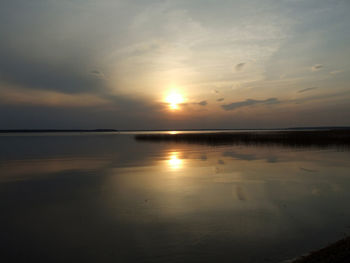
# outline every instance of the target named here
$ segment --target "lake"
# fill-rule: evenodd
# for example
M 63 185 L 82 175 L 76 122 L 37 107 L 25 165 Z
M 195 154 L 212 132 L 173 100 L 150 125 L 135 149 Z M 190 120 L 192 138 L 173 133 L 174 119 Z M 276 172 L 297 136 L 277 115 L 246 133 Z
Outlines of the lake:
M 48 133 L 14 134 L 0 134 L 0 244 L 5 262 L 244 262 L 283 262 L 324 246 L 350 234 L 350 168 L 350 151 L 333 148 L 264 146 L 227 145 L 213 146 L 180 143 L 135 141 L 133 133 Z

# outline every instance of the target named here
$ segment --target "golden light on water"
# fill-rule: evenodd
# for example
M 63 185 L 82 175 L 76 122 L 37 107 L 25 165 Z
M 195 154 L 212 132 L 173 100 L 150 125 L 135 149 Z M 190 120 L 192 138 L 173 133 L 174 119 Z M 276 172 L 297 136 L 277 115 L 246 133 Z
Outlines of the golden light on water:
M 180 93 L 173 91 L 165 98 L 165 102 L 168 103 L 170 109 L 175 110 L 179 109 L 179 104 L 180 104 L 184 102 L 184 98 L 183 97 Z
M 172 152 L 169 157 L 168 162 L 169 167 L 173 170 L 177 170 L 181 168 L 183 163 L 183 160 L 179 158 L 179 156 L 178 152 Z

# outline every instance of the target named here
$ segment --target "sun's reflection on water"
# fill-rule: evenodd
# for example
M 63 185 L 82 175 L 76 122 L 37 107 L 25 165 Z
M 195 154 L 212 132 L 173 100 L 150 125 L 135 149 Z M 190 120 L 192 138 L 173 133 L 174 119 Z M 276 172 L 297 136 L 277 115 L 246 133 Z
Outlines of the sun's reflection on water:
M 169 167 L 173 170 L 177 170 L 181 168 L 182 168 L 183 164 L 183 160 L 179 157 L 179 153 L 177 152 L 171 152 L 169 156 L 169 159 L 167 160 Z

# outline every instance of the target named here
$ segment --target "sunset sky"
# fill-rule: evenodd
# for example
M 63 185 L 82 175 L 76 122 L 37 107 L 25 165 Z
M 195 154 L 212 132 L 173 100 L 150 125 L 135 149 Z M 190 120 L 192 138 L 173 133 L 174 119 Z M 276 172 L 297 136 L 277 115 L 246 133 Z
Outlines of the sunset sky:
M 228 128 L 269 128 L 307 126 L 350 126 L 350 0 L 171 0 L 167 1 L 143 0 L 0 0 L 0 129 L 92 129 L 96 128 L 139 129 Z

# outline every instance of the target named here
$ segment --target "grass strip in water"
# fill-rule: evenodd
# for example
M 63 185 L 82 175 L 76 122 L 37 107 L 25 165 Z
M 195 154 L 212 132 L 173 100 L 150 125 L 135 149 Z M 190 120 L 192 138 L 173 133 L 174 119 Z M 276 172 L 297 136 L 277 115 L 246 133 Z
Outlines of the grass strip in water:
M 158 134 L 140 134 L 135 136 L 135 140 L 158 142 L 177 142 L 201 144 L 215 145 L 228 144 L 260 145 L 280 145 L 300 147 L 313 146 L 323 147 L 334 146 L 349 148 L 350 144 L 350 130 L 323 130 L 321 131 L 317 130 L 315 131 L 257 131 L 235 132 L 202 133 L 198 133 Z

